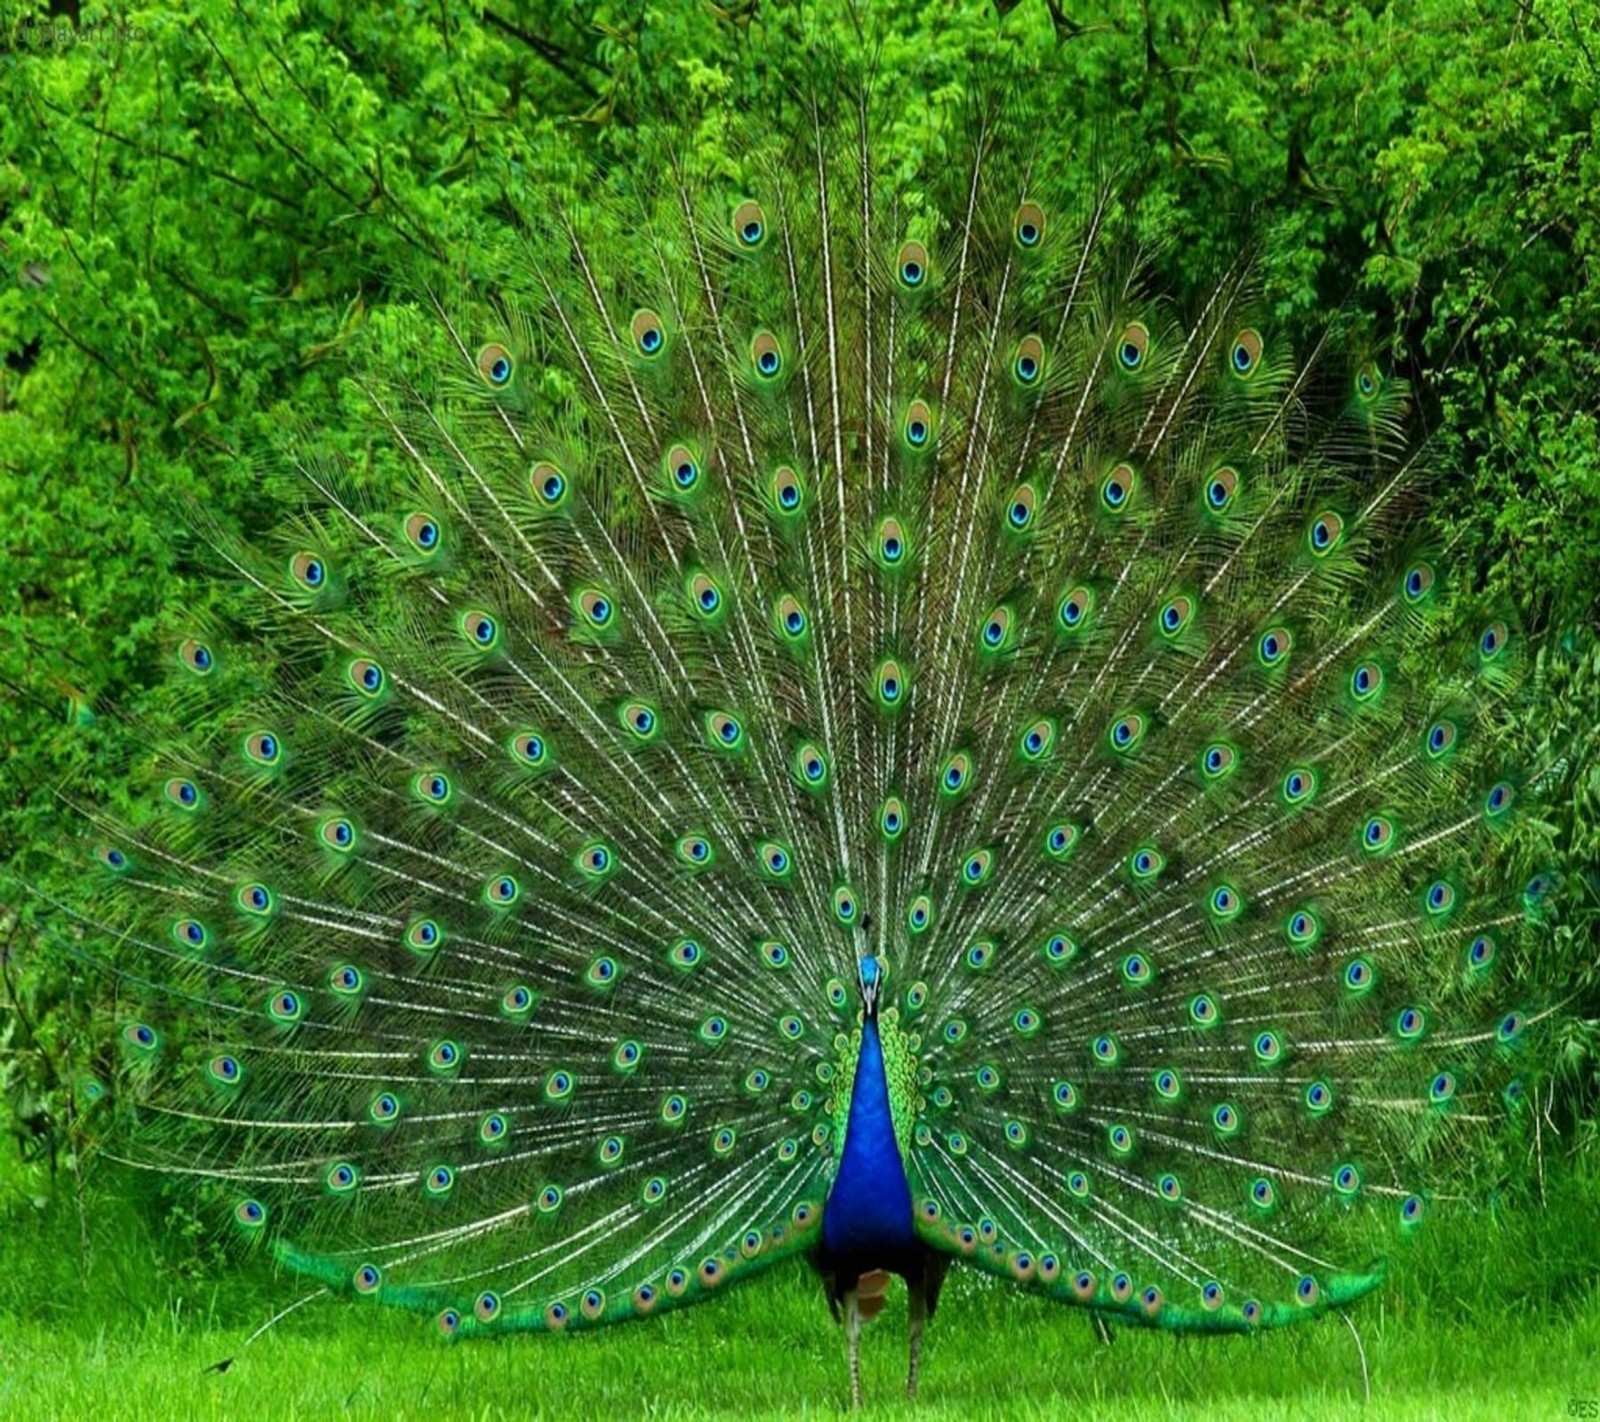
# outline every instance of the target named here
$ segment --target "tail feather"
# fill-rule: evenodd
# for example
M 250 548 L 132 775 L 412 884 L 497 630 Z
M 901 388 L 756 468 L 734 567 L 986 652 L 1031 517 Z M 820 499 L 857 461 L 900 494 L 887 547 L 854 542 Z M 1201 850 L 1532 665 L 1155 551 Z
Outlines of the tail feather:
M 1408 446 L 1405 386 L 1322 345 L 1297 360 L 1275 333 L 1243 257 L 1188 316 L 1158 297 L 1114 181 L 1079 193 L 1018 113 L 984 110 L 915 176 L 882 160 L 883 97 L 819 93 L 750 145 L 735 182 L 676 155 L 644 186 L 565 205 L 531 194 L 517 234 L 487 243 L 425 309 L 376 317 L 353 381 L 377 440 L 368 468 L 295 445 L 295 503 L 271 539 L 244 542 L 193 516 L 237 590 L 226 626 L 186 627 L 173 660 L 184 724 L 129 771 L 148 807 L 128 826 L 90 818 L 97 861 L 58 907 L 89 958 L 118 978 L 118 1057 L 95 1086 L 143 1164 L 207 1181 L 242 1230 L 329 1286 L 435 1312 L 443 1330 L 578 1327 L 693 1301 L 815 1243 L 847 1105 L 858 956 L 887 964 L 884 1048 L 922 1240 L 1062 1300 L 1162 1326 L 1233 1330 L 1310 1315 L 1376 1288 L 1375 1236 L 1415 1228 L 1450 1164 L 1493 1136 L 1543 1012 L 1505 1004 L 1506 963 L 1527 952 L 1498 831 L 1538 788 L 1537 766 L 1499 769 L 1503 713 L 1522 692 L 1518 630 L 1490 613 L 1472 648 L 1448 649 L 1437 610 L 1454 558 L 1422 530 L 1428 459 Z

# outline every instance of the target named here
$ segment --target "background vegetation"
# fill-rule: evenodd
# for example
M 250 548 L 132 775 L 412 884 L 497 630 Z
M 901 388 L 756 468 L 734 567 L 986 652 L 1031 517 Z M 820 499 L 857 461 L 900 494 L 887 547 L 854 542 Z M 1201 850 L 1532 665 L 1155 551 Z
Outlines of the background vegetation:
M 1559 1063 L 1539 1099 L 1506 1199 L 1555 1197 L 1554 1213 L 1485 1221 L 1497 1242 L 1438 1246 L 1389 1305 L 1419 1339 L 1439 1322 L 1473 1328 L 1510 1295 L 1513 1318 L 1567 1313 L 1574 1357 L 1593 1356 L 1595 1325 L 1583 1226 L 1600 1203 L 1592 1178 L 1600 1007 L 1594 867 L 1600 860 L 1600 658 L 1594 633 L 1600 609 L 1600 156 L 1595 147 L 1600 19 L 1596 0 L 1417 0 L 1324 6 L 1209 0 L 899 0 L 862 9 L 753 0 L 584 3 L 464 0 L 196 0 L 147 6 L 0 2 L 0 528 L 0 864 L 24 867 L 29 847 L 60 831 L 59 791 L 114 804 L 128 717 L 160 717 L 164 635 L 219 594 L 173 524 L 174 503 L 193 496 L 224 526 L 259 532 L 275 520 L 261 474 L 289 422 L 333 430 L 359 465 L 367 437 L 340 387 L 341 350 L 385 303 L 410 298 L 417 270 L 470 266 L 478 235 L 505 221 L 507 193 L 625 181 L 663 127 L 705 168 L 730 165 L 729 113 L 751 121 L 820 54 L 873 57 L 882 87 L 903 97 L 884 144 L 910 163 L 987 87 L 1024 85 L 1042 123 L 1088 165 L 1113 153 L 1172 289 L 1191 300 L 1243 248 L 1254 254 L 1274 317 L 1298 347 L 1334 323 L 1410 379 L 1439 474 L 1434 517 L 1469 590 L 1490 590 L 1543 639 L 1539 696 L 1520 731 L 1529 749 L 1564 748 L 1566 769 L 1522 853 L 1561 872 L 1564 893 L 1549 945 L 1573 986 Z M 68 1086 L 83 1060 L 91 1005 L 43 934 L 37 901 L 0 891 L 0 1087 L 17 1149 L 0 1148 L 0 1359 L 41 1361 L 63 1333 L 82 1342 L 90 1317 L 127 1318 L 170 1339 L 185 1359 L 192 1312 L 225 1329 L 270 1312 L 288 1286 L 219 1267 L 203 1228 L 160 1192 L 135 1196 L 78 1138 Z M 1175 1369 L 1179 1400 L 1202 1401 L 1213 1363 L 1143 1340 L 1120 1345 L 1106 1387 L 1136 1389 L 1142 1366 Z M 1229 1365 L 1245 1396 L 1323 1398 L 1333 1340 L 1306 1344 L 1299 1388 Z M 744 1313 L 752 1357 L 789 1348 L 791 1280 Z M 488 1348 L 441 1394 L 472 1405 L 512 1354 Z M 589 1348 L 579 1372 L 609 1395 L 627 1339 Z M 1422 1387 L 1447 1381 L 1449 1353 L 1400 1344 Z M 720 1325 L 667 1318 L 644 1331 L 700 1349 Z M 950 1311 L 974 1329 L 1015 1308 L 978 1291 Z M 1027 1373 L 1047 1388 L 1051 1361 L 1091 1346 L 1080 1320 Z M 1508 1246 L 1517 1259 L 1509 1282 L 1472 1265 Z M 735 1396 L 677 1369 L 701 1408 Z M 354 1323 L 347 1372 L 381 1334 Z M 82 1386 L 68 1412 L 95 1404 L 92 1364 Z M 838 1391 L 807 1376 L 794 1385 L 831 1403 Z M 148 1410 L 175 1405 L 154 1383 Z

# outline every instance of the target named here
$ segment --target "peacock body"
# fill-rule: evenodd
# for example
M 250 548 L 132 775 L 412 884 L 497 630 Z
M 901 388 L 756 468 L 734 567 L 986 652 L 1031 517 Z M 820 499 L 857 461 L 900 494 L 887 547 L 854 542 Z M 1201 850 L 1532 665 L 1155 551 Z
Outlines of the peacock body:
M 1504 997 L 1506 962 L 1527 950 L 1496 840 L 1528 785 L 1496 764 L 1498 714 L 1519 683 L 1513 630 L 1491 613 L 1471 646 L 1442 641 L 1436 615 L 1451 560 L 1419 536 L 1425 466 L 1405 441 L 1405 391 L 1370 362 L 1281 347 L 1242 262 L 1188 315 L 1153 294 L 1115 186 L 1074 187 L 1035 124 L 980 112 L 932 173 L 879 171 L 873 99 L 805 103 L 749 142 L 738 178 L 702 179 L 664 156 L 654 186 L 552 211 L 531 193 L 510 232 L 422 316 L 390 315 L 352 376 L 369 409 L 374 452 L 363 470 L 301 446 L 278 533 L 244 544 L 193 516 L 237 582 L 223 621 L 187 629 L 173 651 L 184 729 L 128 770 L 149 793 L 136 824 L 95 819 L 92 886 L 62 907 L 118 986 L 117 1048 L 91 1087 L 129 1159 L 194 1178 L 243 1231 L 331 1288 L 432 1313 L 444 1335 L 588 1327 L 700 1301 L 792 1254 L 814 1259 L 855 1344 L 891 1270 L 911 1285 L 913 1353 L 952 1260 L 1133 1325 L 1236 1331 L 1310 1317 L 1373 1289 L 1390 1241 L 1422 1224 L 1442 1170 L 1491 1138 L 1536 1012 Z

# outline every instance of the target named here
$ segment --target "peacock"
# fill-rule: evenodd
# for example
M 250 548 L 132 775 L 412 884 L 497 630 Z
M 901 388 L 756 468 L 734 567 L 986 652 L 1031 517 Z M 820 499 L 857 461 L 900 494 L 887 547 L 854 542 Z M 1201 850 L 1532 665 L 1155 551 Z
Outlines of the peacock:
M 1485 1160 L 1531 1066 L 1545 1005 L 1516 996 L 1538 945 L 1502 833 L 1540 786 L 1509 746 L 1506 709 L 1526 693 L 1528 654 L 1513 617 L 1489 607 L 1463 641 L 1450 547 L 1429 536 L 1430 459 L 1414 437 L 1406 387 L 1344 329 L 1296 356 L 1275 326 L 1247 255 L 1188 306 L 1163 293 L 1114 164 L 1068 162 L 1049 124 L 1005 104 L 975 105 L 921 169 L 885 157 L 883 97 L 821 88 L 739 128 L 735 163 L 709 173 L 666 148 L 634 180 L 567 199 L 529 190 L 469 255 L 369 322 L 347 377 L 364 413 L 362 459 L 293 430 L 262 487 L 279 512 L 271 535 L 245 538 L 191 507 L 184 516 L 230 590 L 215 614 L 175 613 L 168 724 L 119 768 L 140 809 L 126 821 L 76 805 L 75 892 L 48 892 L 113 1020 L 85 1095 L 110 1155 L 191 1183 L 219 1224 L 335 1293 L 422 1312 L 444 1337 L 589 1328 L 703 1302 L 793 1255 L 811 1260 L 845 1338 L 855 1406 L 860 1335 L 896 1275 L 909 1291 L 908 1395 L 917 1393 L 924 1328 L 957 1261 L 1115 1323 L 1208 1333 L 1263 1329 L 1336 1311 L 1379 1286 L 1387 1258 Z

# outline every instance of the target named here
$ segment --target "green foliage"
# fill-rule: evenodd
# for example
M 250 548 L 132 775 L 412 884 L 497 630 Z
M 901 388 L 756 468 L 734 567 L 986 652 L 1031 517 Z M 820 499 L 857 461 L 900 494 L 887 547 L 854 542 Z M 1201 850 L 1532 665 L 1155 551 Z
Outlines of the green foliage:
M 270 481 L 286 428 L 307 427 L 365 477 L 382 478 L 382 458 L 341 381 L 344 351 L 381 309 L 488 261 L 489 237 L 547 190 L 650 183 L 650 157 L 672 138 L 694 168 L 733 170 L 733 128 L 802 93 L 807 66 L 874 59 L 880 84 L 904 91 L 902 115 L 885 140 L 912 172 L 977 92 L 1016 86 L 1085 174 L 1113 165 L 1138 205 L 1163 278 L 1188 299 L 1248 250 L 1274 314 L 1300 349 L 1331 325 L 1411 380 L 1439 479 L 1434 531 L 1469 574 L 1553 638 L 1542 695 L 1510 735 L 1568 753 L 1562 791 L 1513 852 L 1564 869 L 1568 904 L 1551 937 L 1573 983 L 1561 1119 L 1591 1143 L 1596 1099 L 1595 864 L 1600 857 L 1600 662 L 1593 645 L 1600 522 L 1600 300 L 1594 280 L 1600 212 L 1594 0 L 1468 7 L 1455 0 L 1344 7 L 1171 3 L 1058 6 L 1052 0 L 803 8 L 777 5 L 390 5 L 189 3 L 49 19 L 43 3 L 9 15 L 0 37 L 0 505 L 8 511 L 1 566 L 0 728 L 6 767 L 0 857 L 27 874 L 29 846 L 58 831 L 58 792 L 119 808 L 117 768 L 139 753 L 133 720 L 171 714 L 159 686 L 177 626 L 210 608 L 214 584 L 181 527 L 196 507 L 222 529 L 258 533 L 274 520 Z M 0 1017 L 0 1080 L 30 1146 L 76 1163 L 70 1092 L 92 1004 L 74 991 L 65 952 L 34 941 L 37 902 L 14 902 Z

